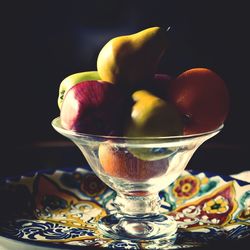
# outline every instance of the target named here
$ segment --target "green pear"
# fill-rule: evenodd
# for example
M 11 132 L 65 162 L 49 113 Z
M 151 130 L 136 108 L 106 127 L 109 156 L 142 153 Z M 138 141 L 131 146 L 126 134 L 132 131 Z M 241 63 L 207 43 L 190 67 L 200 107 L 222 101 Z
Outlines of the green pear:
M 88 71 L 84 72 L 77 73 L 70 75 L 63 80 L 60 85 L 59 89 L 58 102 L 58 106 L 60 110 L 64 99 L 64 97 L 67 91 L 76 84 L 84 81 L 97 80 L 101 80 L 101 79 L 98 72 L 96 71 Z
M 174 136 L 181 135 L 183 130 L 182 119 L 175 107 L 168 103 L 164 100 L 154 95 L 146 90 L 139 90 L 132 93 L 132 98 L 135 102 L 132 108 L 131 112 L 131 116 L 129 120 L 125 131 L 125 135 L 129 137 L 150 137 L 154 138 L 159 137 Z M 154 160 L 161 159 L 167 156 L 173 152 L 173 148 L 170 149 L 166 148 L 142 148 L 133 148 L 128 150 L 134 155 L 140 159 L 145 160 Z
M 137 33 L 125 36 L 121 36 L 111 39 L 101 50 L 97 59 L 97 69 L 102 80 L 110 82 L 114 84 L 119 84 L 126 89 L 136 89 L 138 84 L 144 84 L 152 79 L 157 69 L 158 64 L 166 49 L 167 45 L 166 32 L 159 27 L 153 27 L 141 31 Z

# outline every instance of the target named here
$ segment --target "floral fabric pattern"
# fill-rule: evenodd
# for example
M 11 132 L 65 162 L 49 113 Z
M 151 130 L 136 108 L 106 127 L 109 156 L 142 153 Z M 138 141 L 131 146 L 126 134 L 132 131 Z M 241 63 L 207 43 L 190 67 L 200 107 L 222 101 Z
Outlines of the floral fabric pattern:
M 200 180 L 194 176 L 190 175 L 189 176 L 185 176 L 178 179 L 177 180 L 173 188 L 173 192 L 176 198 L 183 199 L 188 199 L 192 197 L 196 194 L 198 193 L 200 185 Z
M 212 199 L 205 203 L 203 209 L 204 210 L 208 213 L 212 213 L 214 214 L 219 213 L 224 213 L 228 211 L 229 207 L 229 203 L 225 198 L 221 196 L 218 196 L 214 199 Z
M 72 168 L 72 170 L 58 170 L 47 172 L 36 172 L 32 175 L 6 180 L 0 185 L 0 193 L 2 197 L 13 197 L 13 202 L 0 206 L 1 212 L 4 216 L 0 217 L 0 235 L 8 238 L 29 240 L 38 243 L 45 242 L 59 246 L 69 245 L 73 246 L 105 247 L 119 249 L 139 249 L 145 246 L 145 242 L 133 242 L 126 240 L 116 240 L 108 238 L 101 234 L 96 225 L 97 221 L 113 209 L 112 204 L 116 194 L 98 179 L 95 174 L 83 168 Z M 226 237 L 234 239 L 248 236 L 250 231 L 250 183 L 239 183 L 234 179 L 225 179 L 218 175 L 213 175 L 202 172 L 196 173 L 185 171 L 178 179 L 165 190 L 160 191 L 160 196 L 162 203 L 162 212 L 173 217 L 184 231 L 179 231 L 177 245 L 172 245 L 173 249 L 190 245 L 195 246 L 215 238 Z M 22 207 L 15 206 L 17 200 L 21 200 Z

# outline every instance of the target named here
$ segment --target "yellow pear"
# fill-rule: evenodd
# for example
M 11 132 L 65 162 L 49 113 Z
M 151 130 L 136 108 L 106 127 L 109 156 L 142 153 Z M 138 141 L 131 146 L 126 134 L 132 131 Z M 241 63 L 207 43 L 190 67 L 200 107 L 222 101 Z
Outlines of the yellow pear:
M 141 141 L 145 137 L 150 137 L 155 138 L 160 137 L 182 135 L 183 127 L 181 117 L 176 109 L 170 104 L 156 96 L 146 90 L 138 90 L 133 93 L 132 97 L 135 103 L 132 108 L 131 116 L 128 122 L 127 127 L 125 131 L 125 135 L 129 137 L 142 137 Z M 137 148 L 130 148 L 129 150 L 132 154 L 140 159 L 145 160 L 152 160 L 163 159 L 168 155 L 173 153 L 173 149 L 169 150 L 168 148 L 146 148 L 141 147 Z
M 127 127 L 126 131 L 126 135 L 132 137 L 150 137 L 169 136 L 182 135 L 182 123 L 181 118 L 177 110 L 170 104 L 146 90 L 139 90 L 132 93 L 132 98 L 135 102 L 132 108 L 130 120 Z
M 165 30 L 159 27 L 152 27 L 130 35 L 121 36 L 111 39 L 101 50 L 97 59 L 97 70 L 102 80 L 121 85 L 126 89 L 135 89 L 139 85 L 143 84 L 153 78 L 160 60 L 164 53 L 167 47 L 166 34 Z

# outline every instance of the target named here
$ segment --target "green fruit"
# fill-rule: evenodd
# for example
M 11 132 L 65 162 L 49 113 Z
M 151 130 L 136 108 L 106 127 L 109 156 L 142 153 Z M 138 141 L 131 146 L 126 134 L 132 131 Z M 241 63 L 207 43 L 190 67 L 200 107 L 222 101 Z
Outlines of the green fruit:
M 124 135 L 131 137 L 161 137 L 181 135 L 183 128 L 182 121 L 180 116 L 176 109 L 171 105 L 165 101 L 145 90 L 140 90 L 133 93 L 132 97 L 135 103 L 132 108 L 131 116 L 128 122 L 126 130 Z M 155 148 L 148 149 L 146 148 L 134 148 L 128 150 L 132 153 L 137 157 L 144 160 L 154 160 L 163 158 L 167 156 L 172 153 L 176 149 L 160 148 Z
M 126 89 L 135 89 L 138 84 L 145 84 L 153 78 L 160 60 L 164 53 L 166 48 L 166 32 L 162 29 L 158 27 L 152 27 L 131 35 L 117 37 L 112 39 L 103 47 L 98 56 L 97 63 L 97 69 L 103 81 L 107 81 L 116 84 L 121 84 Z
M 58 105 L 59 109 L 61 109 L 62 103 L 64 99 L 64 97 L 67 91 L 76 84 L 84 81 L 97 80 L 101 80 L 101 79 L 98 72 L 96 71 L 86 71 L 88 72 L 83 72 L 77 73 L 70 75 L 64 79 L 61 83 L 59 88 Z

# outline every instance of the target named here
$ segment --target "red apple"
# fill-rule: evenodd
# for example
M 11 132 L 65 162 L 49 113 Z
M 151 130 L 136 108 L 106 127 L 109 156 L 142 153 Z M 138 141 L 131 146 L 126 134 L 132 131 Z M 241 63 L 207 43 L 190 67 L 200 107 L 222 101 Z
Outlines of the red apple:
M 194 68 L 189 70 L 188 70 L 181 74 L 176 78 L 171 81 L 168 92 L 168 98 L 177 108 L 181 114 L 185 117 L 184 134 L 191 134 L 204 132 L 213 130 L 217 128 L 222 124 L 223 124 L 227 116 L 229 109 L 229 93 L 224 81 L 214 72 L 205 68 Z
M 161 73 L 158 73 L 154 75 L 154 82 L 153 84 L 155 85 L 156 89 L 157 87 L 165 89 L 164 85 L 165 86 L 166 85 L 167 87 L 172 79 L 173 78 L 169 75 Z
M 111 141 L 110 145 L 106 143 L 104 143 L 99 146 L 99 159 L 104 171 L 111 176 L 120 178 L 124 179 L 128 181 L 137 181 L 141 182 L 149 180 L 147 179 L 158 177 L 164 174 L 167 170 L 169 165 L 167 158 L 152 161 L 148 161 L 139 159 L 132 154 L 125 148 L 118 148 L 113 146 Z
M 76 84 L 69 90 L 64 98 L 60 114 L 61 120 L 61 125 L 66 129 L 90 134 L 109 135 L 117 135 L 121 133 L 123 123 L 122 114 L 124 115 L 125 98 L 118 88 L 114 85 L 107 82 L 101 81 L 87 81 Z
M 172 77 L 166 74 L 161 73 L 157 73 L 156 75 L 155 73 L 153 80 L 147 85 L 146 89 L 147 89 L 155 95 L 163 99 L 166 99 L 167 93 L 169 86 L 170 83 L 172 79 Z

